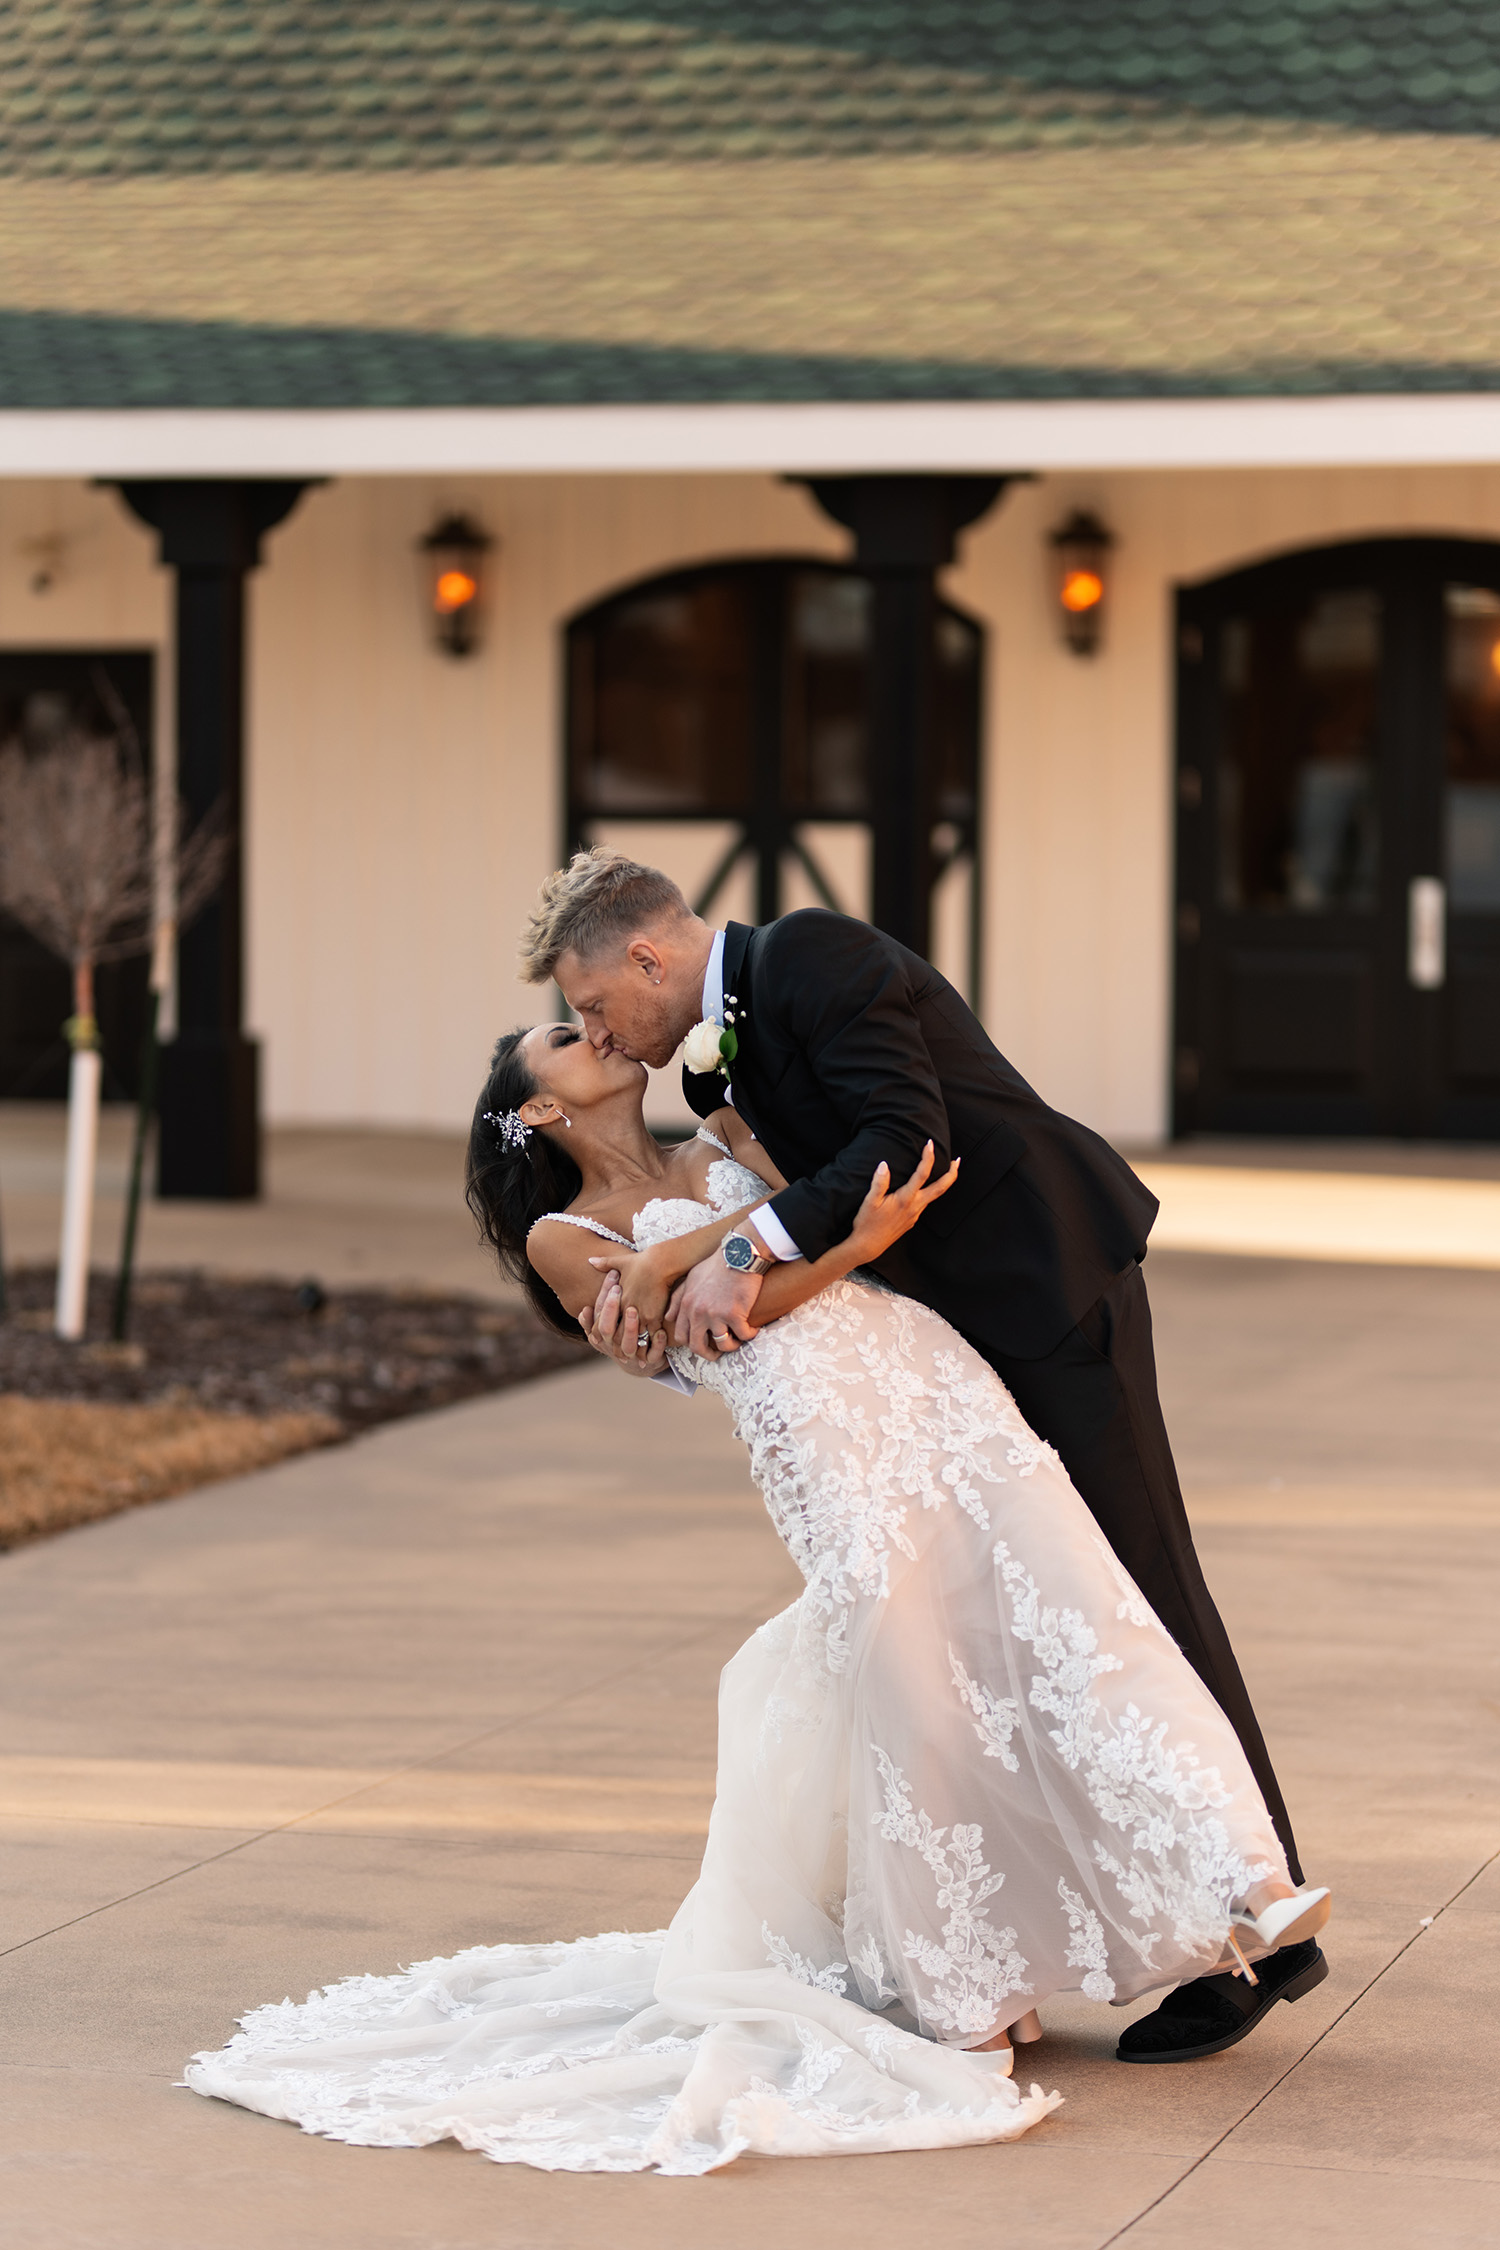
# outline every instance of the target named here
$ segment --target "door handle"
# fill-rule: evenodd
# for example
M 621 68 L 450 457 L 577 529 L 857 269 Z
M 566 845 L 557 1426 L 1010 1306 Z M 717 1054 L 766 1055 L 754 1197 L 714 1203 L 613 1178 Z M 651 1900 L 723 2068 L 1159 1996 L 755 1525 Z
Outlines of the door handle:
M 1441 880 L 1431 877 L 1418 877 L 1410 880 L 1408 896 L 1408 979 L 1413 988 L 1429 991 L 1442 988 L 1446 980 L 1446 886 Z

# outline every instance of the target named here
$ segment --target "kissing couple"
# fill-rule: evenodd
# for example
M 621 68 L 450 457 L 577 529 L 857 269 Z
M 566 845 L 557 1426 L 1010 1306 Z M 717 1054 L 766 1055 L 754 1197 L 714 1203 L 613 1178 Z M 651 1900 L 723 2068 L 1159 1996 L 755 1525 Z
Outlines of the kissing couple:
M 1016 2139 L 1062 2098 L 1013 2075 L 1050 1995 L 1074 1990 L 1105 2007 L 1165 1994 L 1118 2039 L 1121 2061 L 1172 2065 L 1222 2051 L 1323 1980 L 1328 1891 L 1304 1886 L 1285 1807 L 1232 1650 L 1198 1565 L 1157 1396 L 1142 1260 L 1156 1203 L 1108 1144 L 1042 1102 L 932 966 L 864 923 L 819 910 L 715 933 L 662 872 L 595 848 L 546 882 L 522 945 L 523 974 L 559 984 L 578 1020 L 511 1032 L 498 1043 L 470 1133 L 467 1194 L 484 1236 L 542 1314 L 646 1380 L 720 1393 L 804 1592 L 753 1635 L 722 1673 L 717 1794 L 700 1876 L 667 1930 L 482 1947 L 252 2013 L 225 2050 L 194 2059 L 190 2086 L 345 2141 L 407 2147 L 450 2137 L 495 2159 L 554 2169 L 703 2173 L 737 2157 L 923 2148 Z M 664 1150 L 643 1122 L 645 1083 L 685 1042 L 696 1137 Z

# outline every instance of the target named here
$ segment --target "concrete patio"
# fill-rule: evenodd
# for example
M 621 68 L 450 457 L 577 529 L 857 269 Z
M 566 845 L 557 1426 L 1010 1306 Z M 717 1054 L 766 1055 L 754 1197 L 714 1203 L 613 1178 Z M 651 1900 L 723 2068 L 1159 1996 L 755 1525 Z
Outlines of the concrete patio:
M 515 1295 L 480 1249 L 462 1200 L 464 1142 L 460 1136 L 430 1131 L 272 1127 L 264 1136 L 262 1199 L 252 1203 L 143 1200 L 138 1255 L 141 1269 L 195 1266 L 244 1275 L 315 1276 L 328 1285 L 422 1287 L 509 1299 Z M 59 1239 L 66 1115 L 61 1104 L 0 1102 L 0 1217 L 8 1263 L 45 1264 L 55 1261 Z M 109 1104 L 102 1111 L 92 1261 L 110 1271 L 118 1257 L 134 1112 Z
M 173 2090 L 185 2056 L 224 2037 L 238 2008 L 467 1944 L 658 1924 L 691 1882 L 713 1784 L 715 1675 L 729 1653 L 796 1585 L 712 1400 L 684 1404 L 587 1368 L 15 1553 L 0 1562 L 0 1635 L 9 1657 L 0 1782 L 5 1808 L 3 2203 L 17 2250 L 497 2250 L 760 2250 L 772 2242 L 853 2250 L 869 2241 L 1072 2246 L 1471 2245 L 1500 2241 L 1497 1719 L 1495 1589 L 1500 1550 L 1500 1273 L 1162 1252 L 1150 1260 L 1168 1397 L 1203 1547 L 1298 1813 L 1305 1858 L 1338 1888 L 1329 1982 L 1226 2055 L 1188 2069 L 1126 2070 L 1110 2058 L 1122 2016 L 1078 2002 L 1051 2005 L 1035 2071 L 1066 2104 L 1017 2147 L 871 2159 L 744 2162 L 701 2181 L 544 2175 L 457 2152 L 354 2151 Z

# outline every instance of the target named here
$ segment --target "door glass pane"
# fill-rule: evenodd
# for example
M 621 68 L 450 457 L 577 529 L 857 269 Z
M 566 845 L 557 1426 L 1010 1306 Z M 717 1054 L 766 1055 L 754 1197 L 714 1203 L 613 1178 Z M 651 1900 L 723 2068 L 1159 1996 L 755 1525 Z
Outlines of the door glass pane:
M 1445 589 L 1446 635 L 1445 670 L 1446 692 L 1444 831 L 1450 909 L 1461 912 L 1500 913 L 1500 595 L 1491 589 L 1453 585 Z
M 740 578 L 725 576 L 656 586 L 616 603 L 571 637 L 570 717 L 572 784 L 576 799 L 586 811 L 609 814 L 657 812 L 742 813 L 748 808 L 752 789 L 753 623 L 748 587 Z
M 868 811 L 868 663 L 873 593 L 868 578 L 847 573 L 796 572 L 788 586 L 783 763 L 783 796 L 788 810 L 816 816 L 860 816 Z
M 1376 903 L 1378 840 L 1375 776 L 1376 724 L 1381 632 L 1381 597 L 1371 588 L 1328 590 L 1285 610 L 1229 618 L 1221 636 L 1221 676 L 1225 713 L 1225 749 L 1220 778 L 1220 897 L 1226 908 L 1307 913 L 1371 911 Z
M 981 713 L 982 636 L 975 623 L 950 609 L 941 609 L 936 620 L 936 741 L 935 811 L 938 821 L 956 823 L 967 829 L 975 817 Z

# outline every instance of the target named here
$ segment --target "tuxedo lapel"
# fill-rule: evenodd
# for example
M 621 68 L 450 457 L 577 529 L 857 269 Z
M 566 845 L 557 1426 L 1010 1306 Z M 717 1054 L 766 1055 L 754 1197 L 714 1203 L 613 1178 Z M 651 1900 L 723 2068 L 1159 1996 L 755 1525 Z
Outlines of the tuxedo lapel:
M 788 1058 L 769 1024 L 770 996 L 756 977 L 766 929 L 732 923 L 727 924 L 724 957 L 724 990 L 737 996 L 736 1025 L 738 1052 L 733 1073 L 734 1107 L 789 1178 L 803 1168 L 792 1159 L 783 1134 L 779 1134 L 770 1096 L 783 1073 Z M 777 1139 L 782 1140 L 782 1154 L 777 1155 Z
M 749 989 L 752 945 L 756 932 L 751 926 L 730 922 L 726 924 L 722 966 L 723 991 L 726 1005 L 735 1002 L 737 1053 L 730 1075 L 735 1108 L 752 1130 L 756 1131 L 753 1112 L 754 1029 L 749 1010 Z
M 746 999 L 741 987 L 747 973 L 747 955 L 756 933 L 752 927 L 731 922 L 726 924 L 725 941 L 721 962 L 721 987 L 726 1006 L 733 998 Z M 724 1079 L 716 1074 L 692 1072 L 684 1065 L 682 1071 L 684 1095 L 695 1114 L 706 1118 L 725 1103 L 726 1091 Z M 740 1018 L 735 1027 L 741 1046 L 745 1044 L 744 1019 L 737 1008 L 736 1013 Z M 731 1084 L 738 1066 L 738 1056 L 731 1070 Z
M 739 982 L 755 932 L 750 926 L 730 922 L 726 924 L 722 964 L 723 989 L 726 1001 L 732 996 L 747 997 L 740 990 Z

